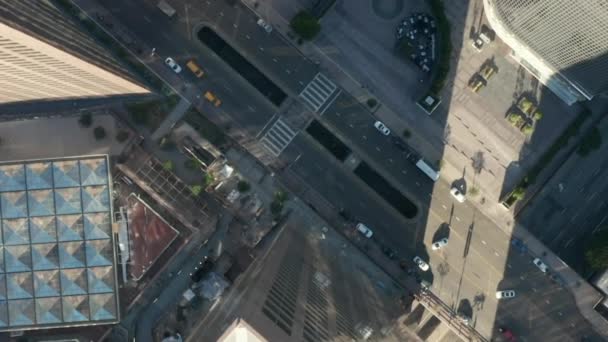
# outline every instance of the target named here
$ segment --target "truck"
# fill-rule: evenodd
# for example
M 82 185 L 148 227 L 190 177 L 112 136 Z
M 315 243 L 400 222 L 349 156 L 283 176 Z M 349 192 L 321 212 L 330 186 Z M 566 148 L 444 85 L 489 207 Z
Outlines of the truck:
M 186 64 L 187 68 L 193 72 L 197 78 L 201 78 L 204 76 L 204 72 L 196 62 L 194 59 L 190 59 Z
M 176 10 L 164 0 L 162 0 L 158 2 L 157 7 L 170 18 L 174 17 L 176 13 Z
M 221 104 L 222 103 L 220 99 L 215 96 L 212 92 L 208 91 L 204 93 L 204 98 L 210 102 L 216 107 L 219 107 Z

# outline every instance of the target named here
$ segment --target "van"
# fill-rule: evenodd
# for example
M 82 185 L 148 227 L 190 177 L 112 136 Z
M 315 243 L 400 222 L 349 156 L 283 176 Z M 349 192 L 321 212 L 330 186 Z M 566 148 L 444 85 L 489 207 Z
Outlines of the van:
M 197 76 L 195 77 L 201 78 L 204 76 L 204 72 L 203 71 L 197 64 L 194 60 L 193 58 L 186 63 L 186 66 Z

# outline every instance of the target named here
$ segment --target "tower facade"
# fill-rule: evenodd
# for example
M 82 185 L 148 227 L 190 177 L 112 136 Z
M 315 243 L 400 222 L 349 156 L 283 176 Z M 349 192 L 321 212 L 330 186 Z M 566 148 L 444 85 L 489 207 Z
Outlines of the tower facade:
M 146 94 L 150 91 L 142 86 L 130 72 L 118 62 L 112 54 L 82 30 L 80 26 L 49 1 L 27 0 L 16 1 L 8 0 L 0 0 L 0 104 L 14 102 L 43 100 L 98 97 L 135 94 Z
M 512 48 L 514 57 L 527 69 L 561 98 L 570 104 L 580 100 L 588 100 L 598 95 L 608 93 L 608 19 L 608 0 L 484 0 L 485 13 L 492 27 L 500 38 Z

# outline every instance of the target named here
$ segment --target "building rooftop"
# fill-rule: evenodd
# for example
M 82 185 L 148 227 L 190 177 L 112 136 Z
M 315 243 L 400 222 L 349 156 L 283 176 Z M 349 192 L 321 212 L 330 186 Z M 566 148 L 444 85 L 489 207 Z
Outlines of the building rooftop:
M 0 330 L 19 330 L 111 323 L 118 321 L 118 300 L 116 291 L 115 258 L 111 225 L 111 204 L 109 190 L 108 162 L 106 157 L 96 156 L 55 160 L 43 160 L 4 163 L 0 164 L 0 219 L 1 223 L 0 250 Z

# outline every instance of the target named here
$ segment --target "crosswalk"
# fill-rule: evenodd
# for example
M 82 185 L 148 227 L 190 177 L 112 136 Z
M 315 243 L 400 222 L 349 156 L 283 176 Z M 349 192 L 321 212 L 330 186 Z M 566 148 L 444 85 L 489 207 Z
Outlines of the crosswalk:
M 285 122 L 278 118 L 274 123 L 268 130 L 260 140 L 263 146 L 272 154 L 277 158 L 281 153 L 293 139 L 297 134 L 294 130 L 289 127 Z
M 330 80 L 321 73 L 317 73 L 317 74 L 302 91 L 299 96 L 312 111 L 322 114 L 323 110 L 321 109 L 332 96 L 337 91 L 337 86 Z M 327 108 L 328 105 L 324 107 Z

